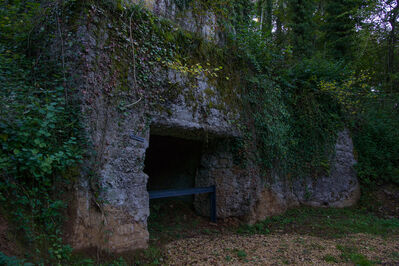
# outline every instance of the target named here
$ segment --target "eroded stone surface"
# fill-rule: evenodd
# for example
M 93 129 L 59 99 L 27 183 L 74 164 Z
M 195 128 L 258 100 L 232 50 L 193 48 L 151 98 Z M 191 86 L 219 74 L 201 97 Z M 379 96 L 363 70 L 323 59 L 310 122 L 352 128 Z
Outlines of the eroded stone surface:
M 126 0 L 127 4 L 135 3 L 140 4 L 152 11 L 155 15 L 163 17 L 171 20 L 178 24 L 182 28 L 188 31 L 200 34 L 200 35 L 206 39 L 218 43 L 223 39 L 219 37 L 223 34 L 217 30 L 219 26 L 217 20 L 216 15 L 209 11 L 202 10 L 198 15 L 195 11 L 195 8 L 187 7 L 182 10 L 179 9 L 176 4 L 174 0 Z M 191 4 L 199 4 L 193 1 Z
M 331 167 L 329 176 L 323 176 L 316 178 L 307 178 L 294 184 L 294 192 L 299 201 L 303 204 L 312 206 L 321 207 L 331 206 L 332 207 L 346 207 L 354 205 L 360 197 L 360 188 L 353 165 L 356 163 L 353 152 L 353 144 L 350 136 L 348 130 L 345 130 L 339 133 L 335 147 L 335 154 L 331 162 Z
M 207 148 L 202 155 L 201 165 L 196 178 L 196 186 L 203 187 L 216 185 L 217 216 L 221 218 L 236 216 L 242 217 L 248 214 L 257 200 L 257 195 L 260 191 L 261 185 L 261 180 L 257 168 L 252 166 L 242 167 L 234 163 L 234 160 L 230 141 L 225 139 L 223 140 L 217 139 L 210 142 Z M 195 205 L 198 212 L 204 215 L 209 215 L 209 202 L 207 196 L 203 195 L 196 196 Z
M 122 252 L 146 247 L 148 242 L 147 219 L 149 215 L 149 198 L 147 190 L 148 176 L 143 172 L 146 150 L 149 144 L 150 129 L 156 134 L 203 140 L 219 137 L 233 136 L 237 131 L 229 122 L 236 113 L 211 108 L 210 101 L 221 106 L 222 103 L 214 87 L 209 84 L 205 76 L 198 77 L 193 81 L 195 86 L 187 86 L 187 79 L 174 70 L 156 69 L 150 78 L 162 84 L 170 82 L 183 88 L 176 98 L 154 104 L 148 100 L 148 95 L 143 95 L 139 102 L 134 84 L 133 67 L 128 65 L 126 90 L 118 90 L 119 76 L 113 66 L 113 59 L 123 60 L 124 52 L 110 48 L 110 31 L 113 20 L 97 13 L 96 8 L 92 8 L 89 12 L 92 19 L 82 21 L 76 31 L 79 47 L 75 47 L 75 53 L 68 53 L 69 62 L 75 62 L 70 67 L 73 71 L 75 85 L 79 92 L 84 125 L 90 144 L 90 152 L 85 164 L 87 170 L 83 171 L 79 186 L 77 185 L 69 239 L 73 247 L 79 249 L 95 247 L 112 252 Z M 144 139 L 144 143 L 130 138 L 132 134 Z M 187 93 L 192 97 L 191 101 L 186 97 Z M 159 91 L 167 89 L 160 86 Z M 125 60 L 126 65 L 132 62 Z
M 264 188 L 261 192 L 255 204 L 247 218 L 247 223 L 251 225 L 257 222 L 265 219 L 270 216 L 279 215 L 285 212 L 289 206 L 284 198 L 276 193 L 270 188 Z
M 203 140 L 208 137 L 212 138 L 216 137 L 221 138 L 226 138 L 239 135 L 238 129 L 230 122 L 239 119 L 238 111 L 230 108 L 224 104 L 215 87 L 209 83 L 206 77 L 202 75 L 196 78 L 196 87 L 187 87 L 188 80 L 175 71 L 169 70 L 166 78 L 171 82 L 178 84 L 183 87 L 182 91 L 174 101 L 165 103 L 165 107 L 169 112 L 160 112 L 157 110 L 151 110 L 152 117 L 151 128 L 153 134 L 172 136 L 183 138 Z M 211 103 L 220 107 L 219 108 L 211 107 Z M 189 93 L 190 99 L 186 97 Z
M 111 50 L 107 43 L 109 36 L 107 32 L 107 23 L 97 23 L 106 18 L 93 16 L 93 21 L 84 21 L 75 34 L 80 38 L 79 45 L 85 48 L 66 56 L 74 57 L 75 83 L 80 93 L 83 121 L 90 143 L 91 153 L 86 163 L 91 171 L 83 172 L 81 182 L 76 188 L 76 198 L 70 240 L 75 248 L 97 247 L 113 252 L 120 252 L 146 247 L 148 239 L 147 220 L 149 213 L 148 193 L 146 188 L 148 176 L 143 172 L 146 148 L 148 147 L 150 133 L 154 134 L 199 140 L 203 141 L 204 145 L 201 162 L 196 179 L 196 187 L 215 185 L 217 190 L 217 213 L 219 217 L 239 216 L 244 217 L 251 223 L 283 212 L 288 208 L 302 204 L 317 206 L 336 206 L 341 207 L 353 204 L 358 199 L 359 189 L 353 167 L 353 147 L 348 131 L 340 132 L 336 147 L 336 153 L 332 161 L 331 175 L 317 179 L 305 179 L 292 183 L 285 177 L 273 175 L 273 180 L 263 180 L 257 166 L 250 159 L 245 167 L 234 162 L 234 154 L 230 148 L 231 140 L 240 135 L 232 121 L 239 120 L 238 111 L 234 107 L 212 108 L 213 105 L 223 106 L 223 101 L 215 88 L 203 76 L 195 78 L 195 86 L 187 86 L 187 80 L 174 70 L 154 70 L 151 79 L 179 84 L 182 89 L 177 96 L 155 106 L 145 98 L 131 106 L 139 98 L 134 92 L 132 66 L 128 70 L 127 85 L 129 89 L 125 92 L 117 91 L 118 77 L 111 67 L 112 63 L 111 56 L 121 59 L 124 55 Z M 145 1 L 156 12 L 168 16 L 167 12 L 174 12 L 169 0 Z M 198 212 L 203 215 L 209 215 L 209 202 L 206 195 L 196 196 L 195 205 Z M 200 26 L 191 29 L 190 14 L 188 16 L 186 28 L 192 30 L 203 30 L 203 36 L 212 35 L 212 29 Z M 144 139 L 143 143 L 130 138 L 131 133 Z M 118 110 L 122 100 L 126 108 L 122 111 Z M 203 21 L 214 21 L 211 15 Z M 186 97 L 187 93 L 192 97 L 191 101 Z M 97 180 L 93 185 L 89 180 Z
M 122 252 L 135 249 L 146 248 L 148 244 L 149 235 L 145 224 L 135 221 L 135 217 L 133 216 L 121 206 L 117 207 L 111 204 L 104 204 L 96 203 L 88 189 L 88 184 L 81 184 L 76 193 L 76 198 L 73 206 L 76 212 L 74 219 L 70 225 L 70 234 L 69 241 L 75 249 L 84 249 L 94 247 L 110 252 Z
M 299 178 L 290 182 L 284 178 L 275 177 L 259 195 L 256 203 L 250 214 L 247 218 L 248 222 L 252 224 L 273 215 L 281 214 L 288 208 L 299 206 L 299 204 L 317 207 L 343 207 L 354 206 L 360 197 L 360 187 L 354 169 L 355 161 L 353 151 L 353 143 L 348 131 L 346 129 L 339 133 L 335 147 L 335 152 L 331 162 L 331 169 L 329 175 L 316 178 Z

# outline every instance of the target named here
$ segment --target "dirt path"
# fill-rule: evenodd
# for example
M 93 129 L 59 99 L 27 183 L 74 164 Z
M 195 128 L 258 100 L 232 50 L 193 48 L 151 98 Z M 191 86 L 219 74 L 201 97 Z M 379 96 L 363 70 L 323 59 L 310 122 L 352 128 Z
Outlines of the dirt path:
M 166 264 L 171 265 L 273 265 L 292 264 L 307 265 L 311 264 L 326 265 L 333 263 L 352 265 L 354 264 L 363 265 L 372 265 L 372 263 L 394 265 L 399 265 L 399 235 L 391 236 L 387 238 L 366 234 L 356 234 L 348 235 L 342 238 L 334 239 L 325 239 L 318 237 L 294 234 L 281 234 L 275 233 L 268 235 L 248 235 L 229 234 L 225 235 L 217 234 L 204 235 L 192 238 L 177 240 L 168 244 L 165 249 Z
M 235 218 L 220 219 L 217 224 L 210 223 L 208 219 L 196 216 L 194 212 L 177 203 L 170 203 L 159 209 L 156 218 L 150 221 L 150 234 L 152 238 L 152 246 L 157 250 L 156 255 L 148 256 L 147 261 L 170 265 L 282 265 L 286 264 L 307 265 L 371 265 L 375 264 L 394 265 L 399 265 L 399 218 L 398 214 L 399 190 L 392 192 L 384 188 L 379 198 L 374 195 L 364 196 L 362 205 L 352 208 L 339 209 L 329 208 L 313 208 L 305 207 L 288 210 L 285 214 L 269 218 L 252 226 L 247 226 Z M 176 213 L 176 209 L 182 211 Z

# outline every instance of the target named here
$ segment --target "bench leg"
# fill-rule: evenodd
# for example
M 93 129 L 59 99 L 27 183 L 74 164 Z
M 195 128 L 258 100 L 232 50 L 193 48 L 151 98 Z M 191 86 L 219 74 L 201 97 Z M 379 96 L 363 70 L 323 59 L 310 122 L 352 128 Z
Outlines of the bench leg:
M 217 219 L 216 212 L 216 193 L 215 188 L 214 186 L 214 191 L 210 193 L 210 213 L 211 221 L 215 223 L 216 223 Z

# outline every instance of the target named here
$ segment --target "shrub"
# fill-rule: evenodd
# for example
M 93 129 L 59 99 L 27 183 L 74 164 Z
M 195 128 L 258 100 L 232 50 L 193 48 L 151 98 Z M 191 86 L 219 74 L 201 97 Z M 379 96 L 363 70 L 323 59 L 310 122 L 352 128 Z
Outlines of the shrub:
M 399 116 L 398 111 L 392 108 L 392 104 L 381 108 L 370 107 L 364 115 L 363 119 L 357 122 L 355 129 L 354 142 L 358 157 L 358 162 L 356 169 L 361 183 L 366 186 L 379 185 L 386 183 L 394 183 L 399 185 Z

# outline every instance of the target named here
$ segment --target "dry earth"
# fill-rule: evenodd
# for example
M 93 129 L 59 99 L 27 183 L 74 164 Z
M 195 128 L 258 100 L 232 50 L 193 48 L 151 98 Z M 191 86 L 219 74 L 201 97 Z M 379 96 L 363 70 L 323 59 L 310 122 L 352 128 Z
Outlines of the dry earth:
M 13 255 L 17 255 L 17 246 L 15 242 L 12 238 L 9 230 L 9 226 L 7 221 L 0 213 L 0 251 L 9 256 Z
M 365 234 L 356 234 L 337 239 L 325 239 L 318 237 L 294 234 L 248 235 L 250 236 L 232 234 L 224 235 L 217 234 L 213 235 L 205 235 L 176 241 L 169 243 L 166 247 L 166 264 L 171 265 L 275 265 L 290 264 L 307 265 L 311 264 L 316 265 L 328 265 L 333 262 L 331 258 L 341 265 L 353 265 L 353 263 L 346 262 L 342 256 L 342 250 L 338 247 L 355 247 L 357 254 L 362 254 L 369 260 L 379 264 L 394 265 L 399 265 L 399 236 L 391 236 L 387 238 Z

